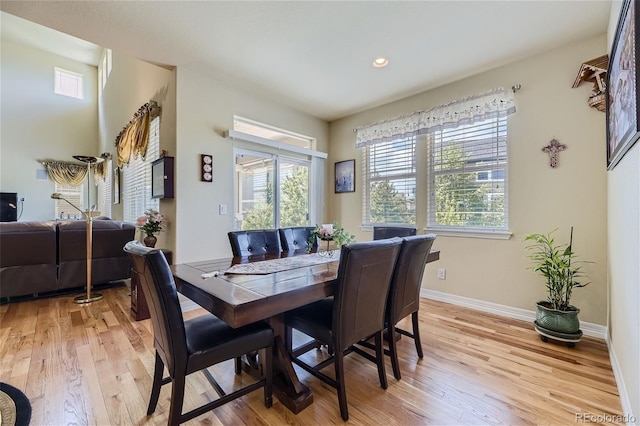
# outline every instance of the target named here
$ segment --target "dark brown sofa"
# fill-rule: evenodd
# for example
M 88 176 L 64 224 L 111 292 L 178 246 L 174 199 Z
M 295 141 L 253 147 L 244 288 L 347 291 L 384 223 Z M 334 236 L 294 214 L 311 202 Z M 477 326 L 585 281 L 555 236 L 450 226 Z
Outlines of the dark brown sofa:
M 57 263 L 56 224 L 52 222 L 1 222 L 0 227 L 0 297 L 4 298 L 57 290 Z
M 59 222 L 12 222 L 0 223 L 0 297 L 3 301 L 13 297 L 29 295 L 35 296 L 44 293 L 86 286 L 86 221 L 61 221 Z M 126 242 L 133 240 L 135 235 L 135 228 L 133 224 L 110 220 L 93 220 L 93 229 L 92 283 L 97 284 L 129 278 L 130 274 L 130 261 L 123 249 Z
M 110 220 L 95 220 L 91 223 L 93 227 L 92 262 L 92 284 L 97 284 L 126 278 L 130 278 L 130 261 L 123 248 L 126 243 L 134 239 L 135 228 L 133 224 Z M 72 288 L 86 285 L 86 221 L 81 221 L 58 222 L 58 289 Z

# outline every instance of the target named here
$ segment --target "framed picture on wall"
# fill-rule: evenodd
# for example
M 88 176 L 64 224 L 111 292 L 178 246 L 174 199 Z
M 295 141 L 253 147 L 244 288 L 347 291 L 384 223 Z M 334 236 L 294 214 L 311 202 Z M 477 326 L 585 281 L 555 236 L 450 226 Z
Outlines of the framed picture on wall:
M 335 163 L 335 193 L 355 192 L 355 159 L 347 160 Z
M 607 74 L 607 170 L 613 169 L 640 136 L 639 124 L 640 120 L 638 89 L 638 69 L 637 62 L 640 50 L 640 45 L 637 41 L 636 33 L 639 19 L 640 8 L 637 0 L 624 0 L 615 33 Z
M 120 202 L 120 171 L 119 167 L 114 168 L 113 179 L 113 204 L 119 204 Z

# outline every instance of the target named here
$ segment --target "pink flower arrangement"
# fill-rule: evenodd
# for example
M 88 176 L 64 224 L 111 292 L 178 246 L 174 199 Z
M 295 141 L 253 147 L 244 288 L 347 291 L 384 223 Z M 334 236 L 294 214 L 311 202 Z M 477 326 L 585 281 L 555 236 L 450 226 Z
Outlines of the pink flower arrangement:
M 166 222 L 164 215 L 153 209 L 145 210 L 145 215 L 138 218 L 136 222 L 136 227 L 143 231 L 147 236 L 152 236 L 157 233 L 163 231 L 163 226 Z

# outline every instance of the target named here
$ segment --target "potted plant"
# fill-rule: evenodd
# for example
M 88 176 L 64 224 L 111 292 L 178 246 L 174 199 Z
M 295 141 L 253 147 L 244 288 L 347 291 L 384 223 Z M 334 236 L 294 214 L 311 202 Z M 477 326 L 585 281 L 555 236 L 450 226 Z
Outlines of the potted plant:
M 164 215 L 153 209 L 149 209 L 145 211 L 145 215 L 138 218 L 136 222 L 136 227 L 146 234 L 146 236 L 143 241 L 146 246 L 154 248 L 157 241 L 155 234 L 163 231 L 163 226 L 166 221 Z
M 573 231 L 572 226 L 569 244 L 557 244 L 552 234 L 558 229 L 546 234 L 530 234 L 525 237 L 525 241 L 532 242 L 526 247 L 529 252 L 529 258 L 533 263 L 531 269 L 544 277 L 547 294 L 547 300 L 537 302 L 537 308 L 535 325 L 543 340 L 550 337 L 568 342 L 578 341 L 582 335 L 580 328 L 578 316 L 580 310 L 570 303 L 572 293 L 575 288 L 585 287 L 588 283 L 580 282 L 585 276 L 581 269 L 581 262 L 574 260 L 575 254 L 572 249 Z
M 343 227 L 340 226 L 335 222 L 329 225 L 316 226 L 310 233 L 308 244 L 308 251 L 310 252 L 317 238 L 327 242 L 327 252 L 331 252 L 328 248 L 331 241 L 335 243 L 336 247 L 339 248 L 344 245 L 355 241 L 355 235 L 346 232 Z

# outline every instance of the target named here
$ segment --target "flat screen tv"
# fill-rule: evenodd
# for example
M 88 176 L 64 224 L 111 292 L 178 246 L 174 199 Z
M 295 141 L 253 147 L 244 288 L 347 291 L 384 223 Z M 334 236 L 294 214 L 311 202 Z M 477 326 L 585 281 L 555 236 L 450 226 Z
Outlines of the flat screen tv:
M 0 192 L 0 222 L 8 222 L 17 221 L 17 193 L 5 192 Z

